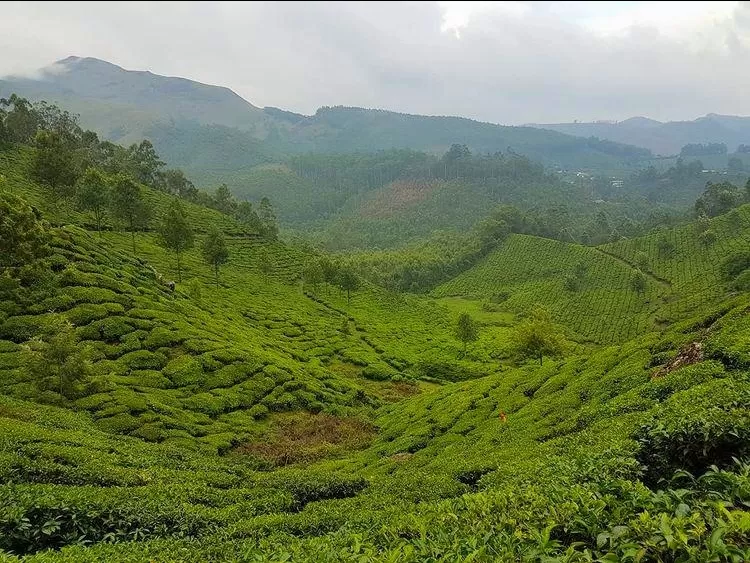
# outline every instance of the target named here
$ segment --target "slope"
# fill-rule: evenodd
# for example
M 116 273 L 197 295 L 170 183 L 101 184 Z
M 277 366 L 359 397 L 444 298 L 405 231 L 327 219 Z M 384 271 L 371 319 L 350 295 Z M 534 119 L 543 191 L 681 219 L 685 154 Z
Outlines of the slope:
M 640 332 L 635 339 L 600 346 L 544 365 L 503 363 L 491 358 L 497 342 L 482 338 L 468 359 L 458 361 L 449 311 L 435 301 L 366 287 L 349 300 L 334 290 L 298 287 L 296 278 L 308 255 L 300 249 L 233 234 L 230 259 L 217 288 L 196 250 L 185 254 L 186 278 L 199 280 L 170 293 L 151 271 L 170 272 L 171 260 L 148 231 L 137 235 L 138 258 L 130 254 L 129 233 L 108 231 L 102 240 L 75 225 L 50 230 L 51 255 L 27 266 L 16 284 L 3 274 L 0 357 L 0 557 L 8 561 L 447 561 L 748 560 L 750 540 L 748 513 L 750 413 L 748 292 L 717 291 L 689 316 L 680 308 L 678 322 Z M 66 402 L 50 389 L 41 394 L 23 364 L 29 336 L 43 336 L 56 314 L 74 321 L 83 345 L 91 347 L 94 375 L 84 395 Z M 504 264 L 501 280 L 512 285 L 548 275 L 542 270 L 580 261 L 593 265 L 588 275 L 615 285 L 629 263 L 601 251 L 513 235 L 496 253 L 504 257 L 517 245 L 516 258 Z M 77 223 L 81 217 L 50 201 L 33 181 L 11 181 L 12 190 L 35 200 L 60 223 Z M 451 357 L 458 382 L 411 380 L 437 371 Z M 662 263 L 646 245 L 644 253 L 657 274 Z M 258 254 L 266 254 L 274 267 L 261 272 Z M 193 217 L 211 224 L 211 215 L 195 207 Z M 10 159 L 13 178 L 24 179 L 17 160 Z M 648 292 L 666 283 L 653 277 Z M 169 197 L 151 193 L 157 205 Z
M 659 326 L 665 326 L 697 312 L 722 298 L 726 291 L 721 275 L 721 264 L 734 254 L 746 249 L 750 224 L 750 206 L 743 206 L 723 216 L 712 219 L 706 227 L 716 236 L 715 242 L 707 244 L 701 237 L 697 226 L 691 223 L 645 236 L 593 248 L 522 235 L 513 235 L 481 263 L 438 287 L 433 293 L 437 297 L 457 296 L 476 301 L 495 301 L 494 308 L 520 314 L 538 303 L 547 307 L 556 319 L 582 337 L 603 343 L 621 342 Z M 641 291 L 632 286 L 633 277 L 639 269 L 645 273 L 645 288 Z M 569 281 L 578 267 L 584 272 L 578 281 Z
M 182 78 L 160 76 L 147 71 L 127 70 L 108 62 L 89 57 L 84 58 L 71 56 L 40 70 L 35 78 L 7 77 L 0 81 L 0 95 L 4 97 L 14 92 L 35 101 L 47 100 L 81 116 L 82 125 L 115 142 L 126 143 L 140 141 L 148 129 L 158 122 L 166 126 L 172 122 L 193 121 L 200 124 L 225 126 L 253 132 L 254 136 L 263 137 L 265 133 L 266 114 L 227 88 L 209 85 Z

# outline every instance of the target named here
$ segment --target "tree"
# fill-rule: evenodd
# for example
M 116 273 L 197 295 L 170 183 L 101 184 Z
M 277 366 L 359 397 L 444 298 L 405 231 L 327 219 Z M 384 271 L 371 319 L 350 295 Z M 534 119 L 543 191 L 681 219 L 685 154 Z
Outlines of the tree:
M 135 229 L 145 227 L 148 223 L 150 214 L 148 208 L 142 198 L 141 186 L 129 177 L 121 174 L 114 178 L 112 188 L 110 192 L 110 207 L 112 216 L 122 221 L 131 233 L 133 253 L 136 253 L 135 240 Z
M 478 326 L 474 319 L 469 314 L 464 312 L 459 315 L 455 331 L 455 335 L 458 340 L 463 343 L 463 353 L 465 356 L 467 344 L 478 340 Z
M 33 162 L 33 175 L 39 181 L 48 185 L 56 196 L 65 197 L 70 195 L 77 179 L 77 172 L 74 165 L 73 153 L 69 144 L 64 140 L 60 134 L 54 131 L 39 131 L 35 138 L 36 151 Z
M 361 284 L 359 277 L 355 273 L 349 266 L 348 266 L 341 269 L 339 273 L 337 283 L 341 289 L 347 292 L 347 302 L 350 303 L 351 292 L 358 290 Z
M 181 267 L 180 256 L 183 251 L 192 248 L 194 244 L 194 239 L 192 230 L 190 226 L 184 209 L 180 201 L 175 199 L 170 204 L 166 214 L 165 214 L 159 227 L 159 241 L 161 245 L 175 253 L 176 257 L 178 277 L 178 281 L 181 282 Z
M 214 197 L 214 205 L 217 210 L 225 214 L 233 215 L 237 207 L 237 204 L 228 187 L 226 184 L 222 184 L 215 190 Z
M 307 263 L 302 273 L 303 284 L 312 286 L 314 290 L 316 289 L 318 284 L 324 281 L 324 272 L 319 262 L 312 260 Z
M 237 206 L 235 213 L 235 218 L 241 223 L 249 227 L 250 230 L 255 233 L 261 233 L 262 227 L 259 216 L 249 201 L 242 201 Z
M 38 114 L 27 99 L 12 94 L 9 98 L 0 99 L 0 108 L 13 108 L 8 110 L 3 110 L 4 117 L 3 122 L 3 140 L 13 143 L 29 143 L 34 137 L 40 125 L 40 119 Z
M 695 207 L 696 215 L 704 214 L 709 217 L 713 217 L 727 212 L 734 207 L 738 206 L 741 202 L 743 195 L 738 187 L 727 181 L 718 183 L 707 182 L 706 187 L 702 195 L 696 200 Z
M 564 353 L 566 345 L 563 335 L 553 323 L 549 312 L 540 307 L 535 307 L 527 319 L 518 325 L 515 336 L 518 353 L 523 357 L 534 357 L 539 359 L 540 365 L 542 365 L 544 356 L 556 356 Z
M 188 180 L 183 172 L 178 169 L 170 169 L 164 171 L 161 175 L 164 190 L 168 193 L 184 199 L 192 200 L 197 193 L 197 189 L 190 180 Z
M 88 349 L 79 347 L 78 338 L 72 324 L 59 318 L 55 322 L 55 330 L 50 337 L 33 339 L 26 343 L 26 369 L 40 390 L 55 390 L 63 397 L 71 399 L 79 395 L 82 389 L 82 384 L 91 376 L 91 367 L 88 357 Z
M 101 170 L 94 168 L 88 168 L 77 184 L 76 195 L 77 205 L 80 210 L 92 212 L 96 221 L 97 231 L 101 237 L 101 221 L 105 211 L 109 197 L 110 184 L 108 178 Z
M 278 233 L 278 228 L 275 215 L 269 199 L 265 197 L 261 199 L 258 213 L 261 225 L 261 234 L 266 238 L 272 240 L 276 240 Z
M 645 275 L 639 270 L 635 270 L 631 278 L 631 286 L 633 290 L 637 293 L 641 295 L 645 293 L 647 287 L 647 283 Z
M 338 278 L 339 269 L 337 264 L 331 260 L 327 256 L 323 256 L 325 257 L 320 258 L 319 263 L 323 276 L 323 281 L 327 284 L 331 285 L 335 284 Z
M 23 199 L 8 192 L 0 192 L 0 268 L 20 266 L 46 254 L 48 241 L 46 225 L 42 219 L 40 213 L 33 208 Z
M 140 144 L 133 144 L 127 150 L 127 170 L 138 182 L 155 187 L 159 184 L 160 176 L 160 170 L 166 164 L 159 157 L 151 142 L 147 140 L 143 140 Z
M 262 274 L 267 278 L 273 273 L 274 265 L 272 260 L 268 253 L 265 249 L 261 249 L 261 251 L 258 260 L 258 266 Z
M 214 268 L 216 286 L 219 287 L 219 267 L 228 261 L 229 257 L 229 252 L 226 246 L 224 238 L 222 234 L 216 226 L 212 226 L 203 244 L 202 253 L 205 261 Z
M 745 200 L 746 202 L 750 202 L 750 179 L 749 177 L 745 185 Z

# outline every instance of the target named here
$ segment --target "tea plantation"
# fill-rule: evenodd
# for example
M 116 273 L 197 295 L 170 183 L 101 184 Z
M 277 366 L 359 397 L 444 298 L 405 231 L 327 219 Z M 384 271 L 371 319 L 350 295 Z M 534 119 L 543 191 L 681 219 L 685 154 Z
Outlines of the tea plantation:
M 750 557 L 750 299 L 741 279 L 750 262 L 727 273 L 728 263 L 740 263 L 750 235 L 748 206 L 710 220 L 715 240 L 699 239 L 694 224 L 600 247 L 585 247 L 524 235 L 512 235 L 478 265 L 437 288 L 431 297 L 390 292 L 365 282 L 350 294 L 327 282 L 310 283 L 304 272 L 318 256 L 311 249 L 257 236 L 229 216 L 196 204 L 184 204 L 196 245 L 182 252 L 180 283 L 174 254 L 164 249 L 156 231 L 123 232 L 114 220 L 98 236 L 89 216 L 50 196 L 29 174 L 28 150 L 0 152 L 3 197 L 31 202 L 46 221 L 47 252 L 0 276 L 0 561 L 332 561 L 744 562 Z M 545 306 L 567 341 L 563 354 L 526 361 L 514 353 L 518 327 L 536 304 Z M 223 232 L 230 257 L 217 276 L 201 255 L 201 245 L 214 225 Z M 454 332 L 458 314 L 466 310 L 477 319 L 479 335 L 464 351 Z M 173 197 L 144 187 L 145 196 L 155 217 L 165 214 Z

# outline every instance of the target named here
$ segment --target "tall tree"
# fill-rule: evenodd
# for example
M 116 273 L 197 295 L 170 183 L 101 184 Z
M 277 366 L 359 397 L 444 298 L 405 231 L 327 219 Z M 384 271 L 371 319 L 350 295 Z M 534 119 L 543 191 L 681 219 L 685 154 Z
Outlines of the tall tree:
M 215 203 L 216 209 L 223 213 L 230 215 L 234 214 L 237 207 L 237 203 L 226 184 L 221 184 L 215 191 L 213 198 Z
M 177 265 L 178 281 L 181 282 L 181 263 L 180 258 L 182 252 L 193 247 L 194 243 L 193 233 L 188 221 L 187 216 L 183 207 L 179 200 L 175 199 L 170 204 L 166 213 L 162 218 L 159 228 L 159 240 L 161 245 L 175 253 Z
M 467 344 L 478 340 L 478 326 L 474 319 L 467 313 L 464 312 L 459 315 L 455 331 L 456 338 L 463 343 L 463 354 L 465 356 Z
M 160 170 L 165 164 L 160 158 L 151 142 L 144 139 L 141 143 L 131 145 L 127 150 L 127 160 L 128 170 L 138 182 L 155 187 L 160 183 Z
M 318 261 L 312 260 L 307 263 L 302 273 L 303 284 L 312 286 L 313 290 L 316 290 L 318 284 L 324 281 L 324 274 L 320 264 Z
M 635 292 L 641 295 L 645 293 L 647 286 L 646 278 L 641 270 L 635 270 L 631 278 L 631 286 Z
M 319 261 L 319 265 L 322 272 L 323 280 L 327 285 L 327 286 L 334 285 L 338 279 L 339 268 L 336 263 L 326 256 L 323 256 Z M 327 288 L 328 293 L 328 286 Z
M 216 286 L 219 287 L 219 267 L 228 261 L 229 257 L 229 253 L 223 235 L 216 226 L 212 226 L 203 244 L 202 253 L 205 261 L 214 268 Z
M 8 98 L 0 99 L 0 108 L 9 108 L 4 111 L 4 131 L 5 141 L 16 143 L 29 143 L 34 137 L 40 125 L 40 119 L 38 114 L 33 108 L 31 103 L 26 99 L 13 94 Z
M 77 178 L 77 172 L 74 165 L 73 152 L 69 143 L 56 131 L 39 131 L 35 138 L 35 144 L 36 150 L 33 163 L 33 174 L 37 180 L 48 185 L 57 197 L 66 197 L 71 195 Z
M 76 195 L 77 205 L 79 209 L 92 212 L 96 221 L 97 231 L 101 237 L 101 223 L 109 198 L 110 183 L 108 178 L 101 170 L 94 168 L 88 168 L 77 184 Z
M 47 235 L 46 226 L 42 219 L 40 214 L 23 199 L 8 192 L 0 192 L 0 268 L 21 266 L 47 253 Z
M 261 224 L 262 232 L 263 236 L 271 240 L 276 240 L 278 233 L 278 228 L 275 214 L 271 205 L 270 200 L 266 197 L 261 199 L 259 206 L 259 213 L 258 213 Z
M 247 226 L 253 233 L 261 233 L 262 227 L 259 216 L 249 201 L 242 201 L 237 206 L 235 213 L 235 218 L 241 223 Z
M 553 323 L 549 312 L 540 307 L 536 307 L 531 312 L 528 318 L 517 326 L 515 337 L 517 350 L 522 357 L 536 357 L 542 365 L 544 355 L 554 356 L 563 354 L 566 347 L 564 338 L 561 332 Z
M 150 214 L 148 208 L 143 200 L 141 186 L 129 177 L 124 175 L 118 175 L 113 180 L 113 184 L 110 193 L 110 207 L 112 216 L 122 221 L 131 233 L 133 253 L 136 253 L 135 238 L 135 229 L 147 226 Z
M 347 302 L 350 304 L 351 292 L 358 290 L 361 284 L 361 282 L 359 278 L 350 266 L 347 266 L 340 269 L 337 282 L 340 288 L 347 292 Z
M 192 200 L 197 193 L 197 189 L 189 179 L 188 180 L 183 171 L 178 169 L 170 169 L 165 171 L 161 174 L 164 190 L 168 193 L 184 199 Z

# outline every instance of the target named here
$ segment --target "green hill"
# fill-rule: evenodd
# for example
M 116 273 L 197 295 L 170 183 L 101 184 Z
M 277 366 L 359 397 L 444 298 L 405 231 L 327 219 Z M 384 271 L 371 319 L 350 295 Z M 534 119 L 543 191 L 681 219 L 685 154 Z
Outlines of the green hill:
M 712 219 L 706 227 L 716 236 L 716 241 L 708 245 L 701 239 L 696 224 L 688 224 L 646 236 L 595 247 L 588 247 L 524 235 L 512 235 L 478 265 L 436 288 L 433 293 L 436 297 L 459 297 L 475 301 L 489 302 L 495 308 L 516 313 L 527 311 L 535 304 L 542 304 L 549 309 L 555 319 L 583 337 L 602 343 L 620 342 L 631 339 L 642 333 L 677 321 L 719 301 L 726 295 L 726 287 L 722 278 L 721 265 L 731 256 L 746 249 L 750 224 L 750 206 L 746 205 L 723 216 Z M 645 287 L 637 292 L 631 280 L 639 269 L 645 273 Z M 577 284 L 571 281 L 579 264 L 583 269 Z
M 722 272 L 748 236 L 747 206 L 711 220 L 714 243 L 697 247 L 695 226 L 687 225 L 645 238 L 592 248 L 512 234 L 480 264 L 436 289 L 436 298 L 390 292 L 366 283 L 350 296 L 324 282 L 299 284 L 314 256 L 309 250 L 248 234 L 228 216 L 184 202 L 198 242 L 182 256 L 184 282 L 169 290 L 175 262 L 152 231 L 137 231 L 134 255 L 130 235 L 113 222 L 101 237 L 86 229 L 88 219 L 29 178 L 29 147 L 0 152 L 0 228 L 13 230 L 5 202 L 32 201 L 22 232 L 47 237 L 49 252 L 10 264 L 4 254 L 0 279 L 0 558 L 7 561 L 744 561 L 750 557 L 749 479 L 750 475 L 750 350 L 747 339 L 750 296 L 737 285 L 750 263 L 740 262 L 735 283 Z M 545 303 L 570 340 L 565 356 L 528 361 L 514 354 L 524 320 L 515 316 L 536 302 Z M 220 226 L 231 254 L 217 285 L 199 250 L 208 228 Z M 463 352 L 453 333 L 457 316 L 468 309 L 479 322 L 479 337 Z M 143 188 L 157 218 L 169 207 L 173 196 Z M 644 293 L 633 290 L 633 263 L 646 272 Z M 562 284 L 571 273 L 579 285 L 572 291 Z

